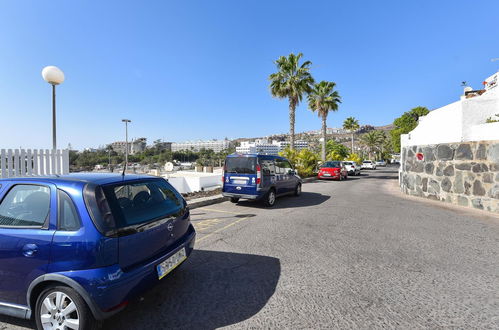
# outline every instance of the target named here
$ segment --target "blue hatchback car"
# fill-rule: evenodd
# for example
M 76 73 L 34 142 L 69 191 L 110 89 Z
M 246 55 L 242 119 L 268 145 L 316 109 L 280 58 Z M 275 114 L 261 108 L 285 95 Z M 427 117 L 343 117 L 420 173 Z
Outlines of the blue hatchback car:
M 34 318 L 39 329 L 90 329 L 96 320 L 102 320 L 120 311 L 133 299 L 158 282 L 191 254 L 195 240 L 195 231 L 190 221 L 190 216 L 185 199 L 164 179 L 146 176 L 106 174 L 72 174 L 67 176 L 6 179 L 0 181 L 0 313 L 28 319 Z
M 275 205 L 276 197 L 286 195 L 293 194 L 298 197 L 301 193 L 301 188 L 302 184 L 301 179 L 287 159 L 279 156 L 258 154 L 232 154 L 227 156 L 224 167 L 222 195 L 230 198 L 232 203 L 237 203 L 239 199 L 262 200 L 267 206 L 271 207 Z

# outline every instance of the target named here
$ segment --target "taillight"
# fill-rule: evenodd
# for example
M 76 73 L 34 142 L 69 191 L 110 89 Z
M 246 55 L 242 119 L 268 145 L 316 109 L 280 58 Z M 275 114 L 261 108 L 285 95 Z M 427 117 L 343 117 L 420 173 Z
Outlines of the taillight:
M 256 182 L 257 185 L 261 183 L 261 169 L 260 165 L 257 164 L 256 169 L 257 173 L 257 177 Z

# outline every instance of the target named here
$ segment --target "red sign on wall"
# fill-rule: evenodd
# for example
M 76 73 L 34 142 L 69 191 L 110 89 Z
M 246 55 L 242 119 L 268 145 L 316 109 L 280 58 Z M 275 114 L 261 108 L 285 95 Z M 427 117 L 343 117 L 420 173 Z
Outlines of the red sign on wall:
M 417 160 L 422 161 L 424 161 L 424 154 L 422 153 L 416 153 L 416 156 Z

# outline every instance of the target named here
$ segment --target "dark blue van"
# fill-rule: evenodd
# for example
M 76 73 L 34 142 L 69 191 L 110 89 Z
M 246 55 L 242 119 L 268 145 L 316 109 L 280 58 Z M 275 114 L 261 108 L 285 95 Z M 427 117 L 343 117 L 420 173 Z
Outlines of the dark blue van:
M 284 195 L 293 194 L 297 196 L 301 195 L 301 187 L 302 183 L 300 178 L 287 159 L 279 156 L 258 154 L 232 154 L 226 157 L 224 168 L 222 194 L 227 197 L 230 197 L 231 202 L 236 203 L 241 199 L 258 200 L 263 200 L 267 206 L 272 207 L 275 203 L 276 197 Z

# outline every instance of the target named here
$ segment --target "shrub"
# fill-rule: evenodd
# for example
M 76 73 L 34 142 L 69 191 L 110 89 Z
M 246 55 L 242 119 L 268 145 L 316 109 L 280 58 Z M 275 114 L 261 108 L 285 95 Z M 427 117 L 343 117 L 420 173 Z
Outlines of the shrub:
M 353 161 L 357 163 L 358 164 L 360 164 L 362 162 L 362 158 L 357 154 L 353 153 L 351 153 L 347 158 L 346 160 Z

